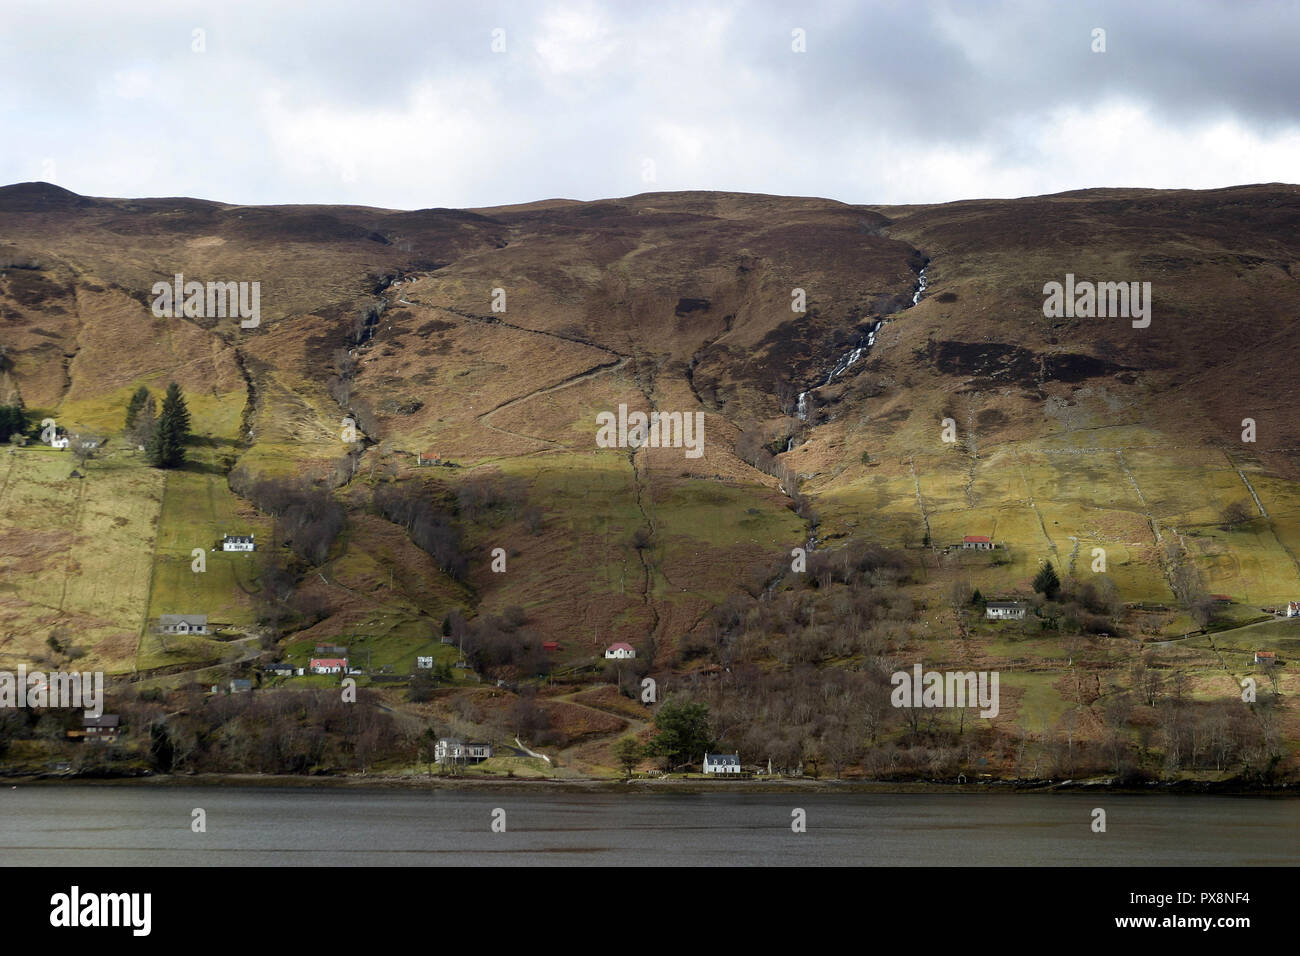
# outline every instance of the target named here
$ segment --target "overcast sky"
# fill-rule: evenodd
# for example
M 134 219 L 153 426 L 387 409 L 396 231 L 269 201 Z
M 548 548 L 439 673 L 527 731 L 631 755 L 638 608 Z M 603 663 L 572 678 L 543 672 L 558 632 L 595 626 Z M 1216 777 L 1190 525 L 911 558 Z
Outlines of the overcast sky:
M 46 179 L 82 194 L 105 196 L 190 196 L 242 203 L 353 203 L 400 208 L 487 206 L 554 197 L 592 199 L 659 190 L 704 189 L 824 196 L 851 202 L 902 203 L 1029 195 L 1095 186 L 1206 187 L 1300 179 L 1300 2 L 815 2 L 607 2 L 459 3 L 334 0 L 236 2 L 0 0 L 0 183 Z M 1093 52 L 1095 28 L 1105 29 L 1105 52 Z

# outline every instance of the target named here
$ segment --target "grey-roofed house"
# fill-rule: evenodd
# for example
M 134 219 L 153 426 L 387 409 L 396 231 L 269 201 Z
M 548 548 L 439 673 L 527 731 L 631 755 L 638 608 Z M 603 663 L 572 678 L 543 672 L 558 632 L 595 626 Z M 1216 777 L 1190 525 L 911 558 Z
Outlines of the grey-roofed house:
M 291 663 L 285 662 L 277 662 L 266 665 L 263 669 L 263 673 L 272 676 L 294 676 L 295 668 Z
M 707 774 L 718 774 L 741 773 L 739 754 L 714 754 L 704 753 L 703 772 Z
M 230 682 L 230 693 L 250 692 L 252 688 L 251 680 L 247 679 L 232 679 Z
M 158 630 L 163 633 L 176 634 L 207 634 L 207 616 L 202 614 L 165 614 L 160 616 Z

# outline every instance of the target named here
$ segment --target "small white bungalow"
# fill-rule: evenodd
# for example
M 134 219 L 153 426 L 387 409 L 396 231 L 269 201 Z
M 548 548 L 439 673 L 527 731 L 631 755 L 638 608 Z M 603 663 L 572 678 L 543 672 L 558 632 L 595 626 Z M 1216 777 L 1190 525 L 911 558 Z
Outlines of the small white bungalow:
M 183 614 L 165 614 L 160 616 L 158 628 L 160 632 L 170 634 L 207 634 L 207 620 L 206 615 Z
M 636 656 L 636 651 L 632 646 L 624 642 L 618 642 L 609 646 L 606 650 L 604 655 L 606 659 L 634 659 Z

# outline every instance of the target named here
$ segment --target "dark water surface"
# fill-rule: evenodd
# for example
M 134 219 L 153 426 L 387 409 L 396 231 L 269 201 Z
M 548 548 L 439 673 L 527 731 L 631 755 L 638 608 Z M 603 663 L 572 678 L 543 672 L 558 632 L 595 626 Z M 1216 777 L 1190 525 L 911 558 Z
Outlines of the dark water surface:
M 439 865 L 1031 865 L 1042 866 L 1211 865 L 1295 865 L 1300 862 L 1300 800 L 1174 795 L 1045 794 L 646 794 L 409 792 L 314 789 L 21 786 L 0 790 L 0 864 L 14 866 Z M 1106 810 L 1107 833 L 1092 833 L 1093 808 Z M 191 831 L 193 809 L 206 810 L 206 833 Z M 807 832 L 791 832 L 794 808 L 806 811 Z M 506 833 L 492 832 L 493 810 L 505 810 Z

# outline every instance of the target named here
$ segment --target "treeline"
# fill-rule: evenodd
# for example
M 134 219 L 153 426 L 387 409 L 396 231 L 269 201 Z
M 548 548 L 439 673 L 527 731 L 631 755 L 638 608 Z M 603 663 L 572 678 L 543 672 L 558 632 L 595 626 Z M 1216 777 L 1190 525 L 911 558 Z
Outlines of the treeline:
M 415 728 L 398 726 L 391 714 L 379 708 L 380 694 L 360 687 L 355 702 L 344 702 L 336 689 L 209 695 L 197 689 L 166 699 L 158 691 L 142 691 L 138 696 L 107 701 L 107 710 L 121 717 L 123 735 L 115 742 L 89 743 L 69 740 L 66 731 L 81 729 L 82 710 L 0 709 L 0 756 L 19 752 L 30 755 L 36 744 L 45 759 L 65 759 L 75 772 L 93 776 L 151 771 L 157 773 L 252 773 L 317 774 L 367 772 L 382 762 L 407 762 L 414 756 Z
M 328 491 L 285 478 L 270 477 L 252 478 L 244 468 L 237 468 L 229 474 L 229 485 L 236 494 L 249 500 L 260 510 L 275 517 L 274 541 L 291 548 L 299 558 L 313 566 L 319 565 L 325 561 L 333 544 L 347 522 L 343 506 Z
M 435 506 L 425 488 L 417 484 L 412 483 L 400 485 L 383 485 L 375 489 L 372 500 L 375 511 L 388 520 L 404 528 L 416 545 L 431 556 L 441 571 L 458 581 L 464 579 L 467 568 L 467 558 L 463 551 L 461 534 L 451 514 Z
M 337 690 L 284 691 L 210 696 L 196 690 L 166 703 L 148 691 L 137 699 L 110 701 L 108 709 L 121 716 L 125 736 L 115 743 L 90 744 L 68 741 L 65 731 L 81 727 L 81 711 L 13 712 L 0 714 L 0 754 L 18 740 L 43 741 L 48 751 L 68 759 L 75 770 L 87 773 L 110 773 L 147 768 L 159 773 L 287 773 L 296 774 L 368 771 L 376 761 L 404 757 L 405 743 L 390 714 L 378 708 L 379 694 L 359 688 L 355 703 L 344 702 Z
M 850 769 L 872 779 L 951 779 L 961 772 L 973 777 L 980 772 L 1013 779 L 1064 779 L 1104 775 L 1122 783 L 1154 780 L 1189 771 L 1233 774 L 1250 783 L 1274 783 L 1284 748 L 1274 698 L 1263 696 L 1252 706 L 1229 702 L 1204 702 L 1172 694 L 1150 704 L 1145 675 L 1133 674 L 1131 686 L 1069 709 L 1054 721 L 1023 716 L 1012 729 L 977 718 L 977 710 L 892 706 L 889 676 L 903 665 L 885 654 L 854 668 L 817 668 L 806 666 L 769 672 L 745 663 L 715 676 L 696 676 L 678 688 L 677 698 L 707 707 L 711 737 L 722 752 L 739 752 L 746 764 L 772 765 L 774 771 L 840 775 Z
M 788 666 L 826 663 L 838 658 L 879 655 L 891 643 L 906 638 L 916 608 L 910 594 L 900 586 L 908 574 L 906 559 L 901 553 L 856 542 L 835 552 L 814 552 L 808 555 L 806 572 L 791 573 L 787 564 L 774 572 L 766 585 L 750 583 L 747 594 L 730 596 L 712 611 L 705 630 L 684 637 L 677 647 L 679 665 L 703 657 L 723 666 L 771 659 Z M 776 591 L 777 580 L 794 585 Z
M 465 627 L 463 633 L 463 645 L 466 657 L 478 670 L 514 668 L 521 674 L 529 675 L 545 673 L 549 668 L 549 659 L 542 649 L 542 639 L 534 629 L 526 626 L 528 621 L 526 613 L 519 606 L 510 606 L 499 615 L 483 614 Z
M 391 715 L 379 709 L 380 695 L 365 688 L 358 690 L 355 703 L 344 702 L 337 690 L 285 691 L 192 698 L 186 708 L 176 716 L 155 715 L 150 723 L 150 760 L 159 771 L 310 773 L 336 771 L 367 771 L 376 760 L 393 756 L 401 741 Z

